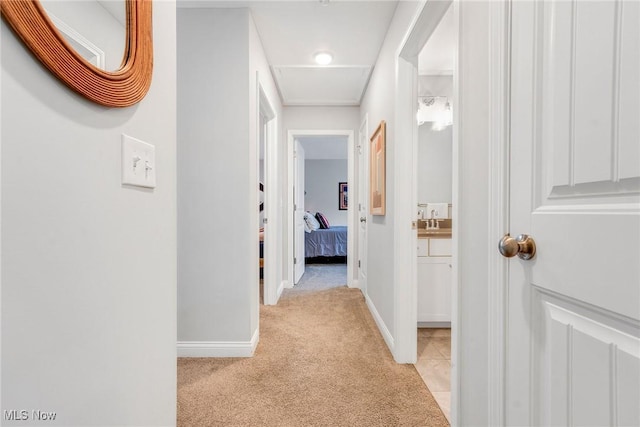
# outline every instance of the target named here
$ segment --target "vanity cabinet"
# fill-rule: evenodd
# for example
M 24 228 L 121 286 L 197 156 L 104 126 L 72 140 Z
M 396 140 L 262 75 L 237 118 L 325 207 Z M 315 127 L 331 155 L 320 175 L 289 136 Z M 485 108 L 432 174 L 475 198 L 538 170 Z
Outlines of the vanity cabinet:
M 417 322 L 451 322 L 451 287 L 452 275 L 451 238 L 418 238 L 418 257 L 417 262 L 418 290 Z

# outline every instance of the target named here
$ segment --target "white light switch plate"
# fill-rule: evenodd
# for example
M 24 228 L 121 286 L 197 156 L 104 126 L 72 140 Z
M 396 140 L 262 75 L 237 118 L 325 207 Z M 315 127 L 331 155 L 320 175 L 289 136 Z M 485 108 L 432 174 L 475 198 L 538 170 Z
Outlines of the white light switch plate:
M 130 185 L 151 188 L 156 188 L 156 182 L 155 146 L 124 134 L 122 136 L 122 183 Z

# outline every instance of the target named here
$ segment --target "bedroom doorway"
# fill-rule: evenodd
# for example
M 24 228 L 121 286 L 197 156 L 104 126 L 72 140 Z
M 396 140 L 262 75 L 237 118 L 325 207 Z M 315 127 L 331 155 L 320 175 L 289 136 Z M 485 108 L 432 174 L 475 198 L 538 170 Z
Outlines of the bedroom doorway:
M 302 130 L 288 132 L 289 140 L 289 160 L 288 189 L 290 205 L 288 211 L 288 254 L 288 282 L 290 287 L 302 283 L 308 285 L 310 280 L 327 280 L 352 286 L 357 283 L 357 267 L 354 271 L 355 238 L 354 209 L 349 204 L 349 190 L 354 180 L 354 132 L 350 130 Z M 312 265 L 306 266 L 308 260 Z

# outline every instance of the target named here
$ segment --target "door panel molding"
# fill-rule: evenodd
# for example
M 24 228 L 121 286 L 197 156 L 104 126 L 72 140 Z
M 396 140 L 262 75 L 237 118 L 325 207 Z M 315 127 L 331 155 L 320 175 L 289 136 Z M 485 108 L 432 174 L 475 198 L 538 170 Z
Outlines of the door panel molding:
M 534 305 L 540 307 L 534 315 L 535 336 L 532 353 L 537 357 L 533 364 L 532 378 L 538 380 L 533 384 L 535 392 L 533 413 L 540 414 L 535 422 L 539 425 L 628 425 L 618 423 L 620 418 L 636 410 L 628 404 L 633 401 L 636 408 L 640 393 L 637 388 L 637 382 L 640 377 L 640 321 L 601 308 L 552 291 L 532 286 Z M 628 397 L 621 402 L 617 401 L 620 394 Z M 630 375 L 633 381 L 634 373 L 636 382 L 624 380 Z M 593 369 L 594 364 L 604 368 L 597 371 Z M 541 345 L 546 347 L 546 358 Z

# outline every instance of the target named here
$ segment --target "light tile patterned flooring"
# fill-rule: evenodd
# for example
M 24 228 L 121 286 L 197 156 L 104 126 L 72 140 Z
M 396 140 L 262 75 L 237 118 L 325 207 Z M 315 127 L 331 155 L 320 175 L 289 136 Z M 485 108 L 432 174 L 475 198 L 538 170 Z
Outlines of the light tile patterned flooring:
M 450 421 L 450 380 L 451 358 L 451 336 L 450 329 L 418 328 L 418 359 L 415 365 L 416 369 L 439 405 L 447 419 Z

